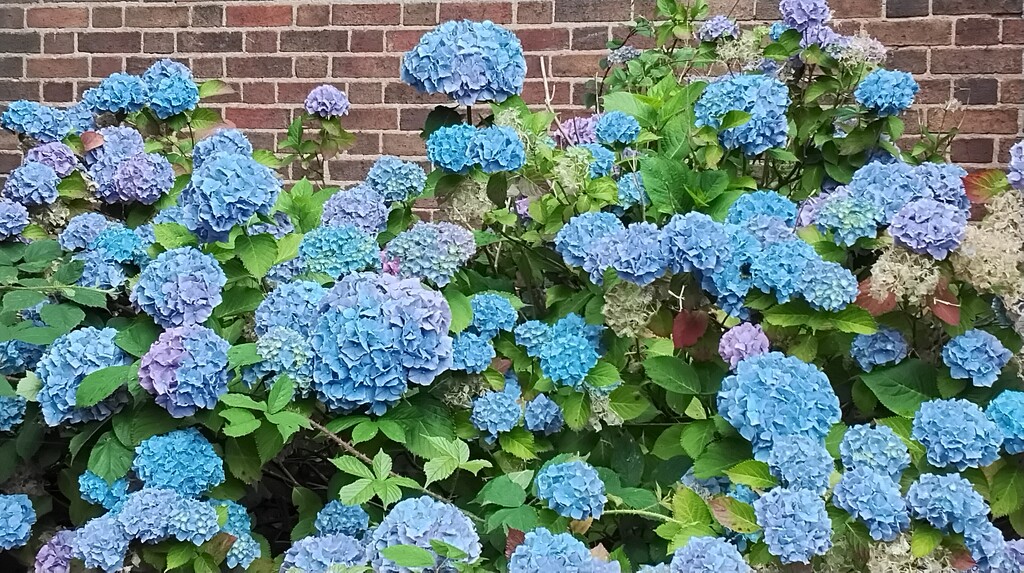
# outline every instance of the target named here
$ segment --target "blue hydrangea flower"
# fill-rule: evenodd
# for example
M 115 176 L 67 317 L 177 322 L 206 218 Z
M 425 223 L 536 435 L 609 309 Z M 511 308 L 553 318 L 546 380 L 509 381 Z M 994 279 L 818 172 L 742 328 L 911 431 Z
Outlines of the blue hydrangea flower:
M 193 415 L 198 409 L 210 409 L 215 406 L 220 396 L 227 392 L 229 343 L 210 329 L 198 324 L 166 329 L 142 358 L 138 374 L 140 385 L 155 398 L 155 402 L 177 418 Z
M 418 222 L 409 229 L 399 234 L 387 245 L 387 254 L 389 258 L 396 260 L 399 266 L 399 276 L 406 278 L 423 278 L 441 287 L 448 284 L 461 267 L 470 260 L 477 250 L 474 238 L 470 231 L 457 225 L 445 222 L 437 223 Z
M 831 20 L 832 14 L 826 0 L 782 0 L 779 7 L 782 18 L 782 25 L 787 29 L 796 29 L 803 32 L 809 28 L 820 26 Z
M 903 471 L 910 465 L 911 460 L 907 446 L 888 426 L 877 425 L 873 429 L 869 424 L 850 426 L 840 444 L 840 453 L 842 464 L 846 470 L 861 468 L 888 475 L 894 480 L 898 480 Z
M 596 178 L 611 175 L 615 168 L 615 156 L 613 152 L 602 145 L 587 143 L 579 146 L 587 149 L 590 153 L 591 157 L 591 161 L 589 165 L 589 178 Z
M 792 490 L 802 489 L 810 491 L 818 495 L 824 495 L 829 485 L 829 479 L 834 468 L 834 463 L 823 442 L 803 435 L 790 435 L 777 437 L 773 442 L 767 460 L 772 473 L 782 485 Z
M 777 556 L 784 564 L 800 562 L 808 564 L 813 556 L 825 554 L 832 545 L 831 536 L 832 532 L 831 523 L 822 498 L 807 490 L 792 490 L 777 486 L 753 503 L 757 523 L 763 528 L 765 541 L 771 554 Z
M 986 416 L 995 423 L 1004 436 L 1003 446 L 1009 454 L 1016 454 L 1024 452 L 1024 392 L 1012 390 L 1005 390 L 992 400 L 986 409 Z
M 270 216 L 271 221 L 261 221 L 257 223 L 250 224 L 246 230 L 246 235 L 253 236 L 263 234 L 268 234 L 276 239 L 280 239 L 294 232 L 295 228 L 288 214 L 282 211 L 277 211 Z
M 602 238 L 617 234 L 625 229 L 622 223 L 614 214 L 605 212 L 587 212 L 574 217 L 558 231 L 554 238 L 555 249 L 563 258 L 567 264 L 574 266 L 583 266 L 590 248 Z
M 166 58 L 155 61 L 142 75 L 142 79 L 151 90 L 155 90 L 158 85 L 164 80 L 174 76 L 183 76 L 188 78 L 192 78 L 192 72 L 185 64 Z
M 617 182 L 618 202 L 621 207 L 628 208 L 638 204 L 644 206 L 650 205 L 650 201 L 645 188 L 642 176 L 639 172 L 630 172 L 622 175 Z
M 919 196 L 928 197 L 940 202 L 952 205 L 965 212 L 970 211 L 970 201 L 967 195 L 963 178 L 969 173 L 957 164 L 926 162 L 914 167 L 914 173 L 921 183 L 922 188 L 919 192 Z
M 260 544 L 252 537 L 251 533 L 244 532 L 239 534 L 235 535 L 236 539 L 226 554 L 226 562 L 229 568 L 240 568 L 244 570 L 248 569 L 252 562 L 261 557 L 262 551 Z
M 86 90 L 82 97 L 82 101 L 94 112 L 131 113 L 139 111 L 149 103 L 150 95 L 150 90 L 140 77 L 120 72 L 115 72 L 103 80 L 97 87 Z
M 980 467 L 987 466 L 998 458 L 1003 436 L 998 426 L 986 418 L 979 406 L 962 399 L 935 399 L 923 403 L 914 416 L 912 428 L 912 437 L 924 446 L 928 462 L 937 467 L 955 466 L 960 472 L 969 467 Z
M 55 171 L 59 178 L 64 178 L 71 174 L 78 166 L 78 159 L 73 150 L 62 142 L 52 142 L 42 144 L 32 148 L 26 153 L 25 160 L 38 162 L 48 166 Z
M 252 145 L 244 134 L 236 129 L 219 129 L 209 136 L 197 142 L 193 150 L 193 169 L 198 169 L 211 158 L 220 155 L 242 155 L 251 156 L 253 152 Z
M 723 225 L 715 221 L 705 214 L 694 211 L 688 213 L 674 215 L 662 229 L 662 238 L 671 270 L 676 273 L 694 271 L 713 273 L 722 269 L 729 257 L 732 249 Z M 580 240 L 585 246 L 587 238 L 581 236 Z
M 71 121 L 67 113 L 63 110 L 45 106 L 33 101 L 19 100 L 10 103 L 0 118 L 0 126 L 14 133 L 25 135 L 42 143 L 48 143 L 62 140 L 73 128 Z
M 908 345 L 900 330 L 882 325 L 876 333 L 856 336 L 851 343 L 850 355 L 864 371 L 869 372 L 876 366 L 891 364 L 898 364 L 908 355 Z
M 379 263 L 377 243 L 372 236 L 350 224 L 334 226 L 321 226 L 306 234 L 300 243 L 299 254 L 302 258 L 308 271 L 326 274 L 336 279 L 347 274 L 372 267 Z
M 26 208 L 20 204 L 5 198 L 0 198 L 0 240 L 5 240 L 20 235 L 29 224 L 28 212 Z
M 87 522 L 76 531 L 72 544 L 74 557 L 83 561 L 86 567 L 98 568 L 106 573 L 114 573 L 121 570 L 131 539 L 122 526 L 114 513 L 108 513 Z
M 108 510 L 117 511 L 124 502 L 128 494 L 128 481 L 123 477 L 111 484 L 90 470 L 86 470 L 79 477 L 78 482 L 80 495 L 83 500 L 92 504 L 99 505 Z
M 472 105 L 484 101 L 502 102 L 509 97 L 521 93 L 526 73 L 526 63 L 521 44 L 514 33 L 489 21 L 477 22 L 464 20 L 445 22 L 422 36 L 418 44 L 404 55 L 401 67 L 401 80 L 422 92 L 443 94 L 463 105 Z
M 876 238 L 878 228 L 884 221 L 884 215 L 879 206 L 869 198 L 862 195 L 856 195 L 843 191 L 831 193 L 822 203 L 816 213 L 815 221 L 819 229 L 823 232 L 832 232 L 834 241 L 838 245 L 852 246 L 859 238 Z
M 297 281 L 280 285 L 270 292 L 257 308 L 254 317 L 254 330 L 258 336 L 264 334 L 273 327 L 286 327 L 308 336 L 316 320 L 320 303 L 327 291 L 323 286 L 311 281 Z
M 424 288 L 418 280 L 371 273 L 346 275 L 323 299 L 322 310 L 312 334 L 315 361 L 313 385 L 319 399 L 332 410 L 351 410 L 365 405 L 375 414 L 382 414 L 402 396 L 409 382 L 422 385 L 430 384 L 438 374 L 452 366 L 452 338 L 448 335 L 451 319 L 450 309 L 440 292 Z
M 169 524 L 168 531 L 170 535 L 179 541 L 188 542 L 194 545 L 199 546 L 210 540 L 220 531 L 219 518 L 214 508 L 207 503 L 199 500 L 183 498 L 169 515 Z
M 811 262 L 805 266 L 801 294 L 813 309 L 834 312 L 844 309 L 856 300 L 859 292 L 859 287 L 856 278 L 851 272 L 835 262 L 818 260 Z
M 476 128 L 467 124 L 460 123 L 455 125 L 442 126 L 430 134 L 426 142 L 426 152 L 428 160 L 435 165 L 447 171 L 465 175 L 474 164 L 474 160 L 471 151 L 476 135 Z
M 564 416 L 561 407 L 544 394 L 539 394 L 526 404 L 524 421 L 526 429 L 533 432 L 549 435 L 559 432 L 564 425 Z
M 730 369 L 734 369 L 739 362 L 749 357 L 769 352 L 770 343 L 762 328 L 758 325 L 747 322 L 744 322 L 727 330 L 722 336 L 718 347 L 719 353 L 723 360 L 729 364 Z
M 2 189 L 2 197 L 26 206 L 33 206 L 49 204 L 55 201 L 58 195 L 57 186 L 60 179 L 52 168 L 45 164 L 28 160 L 10 173 Z
M 173 168 L 166 158 L 158 154 L 138 154 L 119 163 L 109 184 L 99 185 L 97 189 L 97 196 L 107 203 L 136 202 L 149 205 L 154 203 L 173 187 L 175 178 Z
M 378 192 L 364 184 L 360 184 L 350 188 L 336 192 L 324 203 L 321 221 L 324 226 L 339 226 L 349 224 L 370 235 L 376 235 L 386 228 L 389 211 L 383 196 Z
M 147 85 L 150 95 L 149 107 L 159 119 L 165 119 L 196 108 L 199 102 L 199 90 L 189 70 L 180 64 L 173 68 L 160 63 L 169 60 L 161 60 L 154 64 L 143 76 L 143 82 Z M 159 65 L 161 70 L 156 73 L 149 72 Z M 180 68 L 185 68 L 183 73 Z
M 426 181 L 426 175 L 422 168 L 415 163 L 401 160 L 397 156 L 385 155 L 378 158 L 371 167 L 366 176 L 365 184 L 372 188 L 382 195 L 387 204 L 403 201 L 419 195 L 423 192 Z
M 740 35 L 740 29 L 737 23 L 726 15 L 715 15 L 703 22 L 697 32 L 697 37 L 703 42 L 712 42 L 716 40 L 730 38 L 738 38 Z
M 795 225 L 798 207 L 792 201 L 776 192 L 769 190 L 761 190 L 741 195 L 729 207 L 726 219 L 726 223 L 741 224 L 758 215 L 766 215 L 782 219 L 790 227 Z
M 532 356 L 537 356 L 544 344 L 546 344 L 550 331 L 550 327 L 542 322 L 535 320 L 530 320 L 514 328 L 516 343 L 525 348 L 528 354 Z
M 11 431 L 23 422 L 27 400 L 20 396 L 0 396 L 0 432 Z
M 545 465 L 538 473 L 535 479 L 536 495 L 552 509 L 560 515 L 576 520 L 599 519 L 602 515 L 607 498 L 605 494 L 605 485 L 594 468 L 585 462 L 580 461 L 564 462 Z
M 76 535 L 73 530 L 59 530 L 37 552 L 34 562 L 35 572 L 40 573 L 69 573 L 73 557 L 73 549 L 72 544 Z
M 502 331 L 511 331 L 515 326 L 517 315 L 509 299 L 501 294 L 487 292 L 477 294 L 471 297 L 470 302 L 473 316 L 471 327 L 484 338 L 492 338 Z
M 598 257 L 607 263 L 608 267 L 613 268 L 621 279 L 641 286 L 647 286 L 666 273 L 669 263 L 669 257 L 663 246 L 661 232 L 655 224 L 644 222 L 638 222 L 630 225 L 623 231 L 602 241 L 595 250 L 604 251 Z
M 771 24 L 769 28 L 769 36 L 773 42 L 777 42 L 782 36 L 785 32 L 791 29 L 788 25 L 780 21 L 776 21 Z
M 787 435 L 803 435 L 822 442 L 833 424 L 839 421 L 840 413 L 838 400 L 826 376 L 814 366 L 777 352 L 770 352 L 746 358 L 737 364 L 734 374 L 724 378 L 717 400 L 720 414 L 747 439 L 753 443 L 755 458 L 765 460 L 775 439 Z
M 296 569 L 304 573 L 331 573 L 338 568 L 359 567 L 366 565 L 368 559 L 367 548 L 358 540 L 345 534 L 335 534 L 322 536 L 302 538 L 295 542 L 284 555 L 281 572 L 286 573 Z
M 598 142 L 605 145 L 628 144 L 635 142 L 640 132 L 640 126 L 637 120 L 631 116 L 620 111 L 611 111 L 601 115 L 596 125 L 595 132 Z
M 156 323 L 166 328 L 201 323 L 211 316 L 214 308 L 222 301 L 221 290 L 226 283 L 226 276 L 215 259 L 191 247 L 182 247 L 161 253 L 154 261 L 144 268 L 130 295 L 130 300 L 154 319 Z
M 147 543 L 157 542 L 172 537 L 180 541 L 188 541 L 197 546 L 213 538 L 220 529 L 216 510 L 208 503 L 184 497 L 174 490 L 148 487 L 129 495 L 117 516 L 118 521 L 128 535 Z
M 518 426 L 523 414 L 522 407 L 519 403 L 520 391 L 518 384 L 514 382 L 507 382 L 504 390 L 500 392 L 488 392 L 473 400 L 470 420 L 475 428 L 488 434 L 485 438 L 489 443 L 493 443 L 500 433 L 509 431 Z
M 788 124 L 786 113 L 790 103 L 788 88 L 774 77 L 758 74 L 727 75 L 709 84 L 695 105 L 697 127 L 709 126 L 718 130 L 725 115 L 732 110 L 742 111 L 751 114 L 751 119 L 744 124 L 724 130 L 719 135 L 720 142 L 726 149 L 741 149 L 748 156 L 758 155 L 771 148 L 785 146 L 788 136 Z
M 778 242 L 789 241 L 794 239 L 794 229 L 787 225 L 785 221 L 778 217 L 767 215 L 754 215 L 739 225 L 747 230 L 759 240 L 763 244 Z
M 44 346 L 32 344 L 17 340 L 11 340 L 0 343 L 0 375 L 8 376 L 22 373 L 35 368 L 44 350 Z M 42 325 L 41 321 L 37 321 L 37 325 Z
M 731 482 L 728 477 L 720 476 L 714 476 L 707 478 L 697 478 L 693 467 L 691 465 L 679 480 L 682 485 L 696 493 L 701 497 L 707 500 L 717 495 L 725 494 Z
M 844 474 L 834 489 L 832 500 L 834 505 L 867 525 L 871 537 L 877 541 L 892 542 L 911 525 L 906 503 L 901 494 L 899 486 L 887 473 L 880 473 L 866 467 L 859 467 Z
M 750 266 L 750 271 L 753 285 L 765 293 L 773 293 L 780 304 L 788 302 L 792 296 L 801 292 L 806 286 L 805 272 L 810 264 L 821 260 L 812 246 L 798 239 L 787 241 L 770 243 L 757 253 Z
M 600 565 L 584 544 L 568 533 L 553 534 L 542 526 L 525 534 L 523 542 L 517 546 L 510 557 L 508 567 L 509 573 L 537 573 L 542 571 L 577 572 L 585 572 L 598 573 Z
M 102 145 L 87 152 L 84 157 L 90 177 L 100 185 L 112 179 L 117 167 L 122 160 L 140 154 L 145 153 L 143 137 L 138 131 L 129 127 L 113 126 L 101 128 L 98 132 L 103 138 Z
M 89 408 L 76 408 L 76 394 L 81 381 L 89 374 L 106 367 L 126 365 L 131 361 L 129 356 L 113 342 L 117 331 L 111 328 L 98 329 L 91 327 L 85 327 L 59 337 L 45 350 L 35 371 L 43 384 L 37 396 L 45 422 L 51 427 L 66 422 L 76 423 L 107 418 L 127 400 L 126 391 L 118 390 L 108 398 Z
M 898 211 L 920 194 L 923 184 L 914 168 L 904 163 L 896 162 L 888 163 L 876 160 L 868 163 L 857 170 L 851 181 L 845 188 L 850 197 L 865 199 L 874 203 L 882 212 L 881 223 L 889 224 Z
M 990 522 L 984 521 L 970 528 L 964 532 L 964 543 L 976 564 L 972 571 L 998 572 L 1019 570 L 1019 566 L 1015 563 L 1008 550 L 1007 543 L 1001 530 Z
M 290 328 L 281 326 L 272 326 L 256 340 L 256 352 L 263 361 L 252 366 L 252 370 L 244 372 L 252 378 L 246 378 L 246 383 L 252 386 L 259 380 L 274 378 L 280 374 L 285 374 L 295 383 L 298 394 L 302 396 L 308 396 L 312 388 L 313 365 L 314 359 L 311 343 L 308 336 Z
M 269 270 L 265 278 L 266 282 L 272 288 L 276 288 L 279 284 L 284 284 L 291 281 L 300 275 L 306 272 L 305 266 L 302 258 L 298 256 L 275 265 Z
M 974 386 L 991 387 L 998 377 L 1001 370 L 1009 361 L 1013 354 L 993 335 L 979 329 L 971 329 L 949 341 L 942 349 L 943 362 L 949 367 L 953 379 L 970 379 Z
M 225 481 L 223 462 L 217 455 L 209 441 L 193 427 L 148 438 L 136 447 L 136 455 L 132 468 L 145 487 L 175 490 L 182 496 L 197 497 Z
M 1013 145 L 1010 150 L 1010 156 L 1009 167 L 1007 175 L 1009 182 L 1014 189 L 1024 189 L 1024 141 L 1020 141 Z M 0 126 L 4 122 L 0 117 Z
M 369 515 L 358 505 L 348 506 L 336 500 L 332 500 L 323 507 L 318 513 L 315 520 L 315 526 L 319 535 L 323 536 L 327 535 L 342 534 L 359 539 L 368 528 L 369 524 Z
M 954 206 L 927 198 L 923 198 L 909 202 L 895 214 L 888 231 L 897 243 L 919 254 L 927 254 L 939 260 L 945 259 L 949 253 L 959 247 L 965 235 L 967 222 L 965 214 Z
M 684 546 L 677 549 L 673 554 L 669 569 L 670 573 L 751 573 L 751 569 L 735 546 L 724 539 L 713 537 L 691 537 Z
M 108 289 L 117 289 L 127 282 L 128 278 L 123 265 L 110 259 L 104 251 L 94 250 L 88 250 L 77 254 L 73 258 L 84 262 L 82 274 L 76 282 L 77 285 L 93 288 Z
M 980 522 L 987 520 L 989 509 L 983 498 L 973 487 L 970 482 L 958 474 L 938 475 L 925 473 L 921 475 L 910 487 L 906 495 L 906 500 L 912 516 L 925 520 L 935 528 L 945 531 L 951 530 L 957 533 L 963 533 Z
M 36 513 L 28 496 L 23 494 L 16 494 L 12 495 L 0 495 L 0 514 L 3 518 L 0 522 L 0 550 L 10 550 L 24 545 L 28 542 L 32 527 L 36 520 Z
M 525 146 L 513 128 L 504 126 L 493 126 L 476 130 L 470 145 L 470 162 L 480 166 L 485 173 L 493 173 L 505 171 L 516 171 L 526 163 Z
M 70 129 L 69 133 L 78 134 L 95 129 L 95 115 L 85 102 L 80 102 L 63 110 L 70 125 Z
M 325 84 L 312 89 L 307 96 L 304 103 L 304 107 L 308 114 L 327 119 L 328 118 L 343 116 L 348 114 L 350 104 L 349 99 L 345 93 L 334 86 Z
M 475 562 L 480 556 L 481 549 L 479 537 L 472 522 L 456 506 L 435 500 L 426 496 L 399 501 L 371 533 L 366 543 L 373 570 L 383 573 L 413 573 L 410 569 L 399 566 L 382 555 L 381 550 L 398 545 L 414 545 L 432 552 L 431 540 L 438 540 L 460 549 L 467 556 L 457 561 L 468 563 Z M 451 560 L 446 560 L 450 567 Z
M 914 101 L 914 97 L 919 90 L 919 86 L 910 73 L 899 71 L 892 71 L 879 68 L 868 74 L 858 85 L 854 92 L 855 97 L 858 103 L 880 116 L 888 116 L 897 115 L 911 106 Z
M 494 347 L 490 339 L 471 332 L 464 332 L 454 337 L 453 348 L 452 369 L 475 373 L 480 373 L 486 370 L 496 355 Z
M 539 358 L 542 372 L 557 384 L 579 388 L 600 357 L 598 346 L 601 327 L 593 327 L 586 324 L 582 317 L 576 314 L 570 314 L 561 319 L 552 326 L 535 354 Z
M 216 510 L 221 507 L 225 508 L 226 520 L 221 529 L 236 536 L 249 533 L 252 526 L 251 519 L 245 507 L 234 501 L 226 500 L 211 499 L 207 502 Z
M 130 229 L 119 225 L 112 225 L 100 232 L 94 240 L 88 246 L 89 250 L 99 252 L 106 260 L 119 263 L 136 262 L 143 260 L 147 256 L 144 250 L 141 239 Z
M 58 237 L 58 242 L 65 251 L 72 251 L 85 249 L 98 237 L 101 232 L 110 226 L 117 224 L 98 213 L 89 212 L 77 215 L 70 220 L 65 229 Z
M 206 242 L 226 240 L 232 227 L 245 222 L 256 214 L 268 215 L 281 189 L 281 183 L 273 171 L 245 155 L 219 154 L 204 162 L 193 173 L 191 181 L 181 192 L 177 203 L 182 207 L 186 226 Z

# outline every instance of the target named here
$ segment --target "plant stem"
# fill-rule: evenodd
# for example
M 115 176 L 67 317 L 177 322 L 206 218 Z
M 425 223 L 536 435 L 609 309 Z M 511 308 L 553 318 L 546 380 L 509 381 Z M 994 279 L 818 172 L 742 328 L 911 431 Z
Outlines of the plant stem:
M 677 520 L 671 517 L 653 512 L 641 510 L 605 510 L 602 515 L 634 515 L 651 519 L 659 520 L 664 522 L 679 523 Z

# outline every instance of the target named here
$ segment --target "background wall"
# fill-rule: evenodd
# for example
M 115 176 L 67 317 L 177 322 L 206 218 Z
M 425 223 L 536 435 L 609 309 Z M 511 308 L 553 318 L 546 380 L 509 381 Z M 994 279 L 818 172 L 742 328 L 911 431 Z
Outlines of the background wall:
M 154 0 L 124 2 L 81 0 L 75 2 L 6 0 L 0 3 L 0 102 L 26 98 L 57 104 L 72 101 L 85 89 L 114 71 L 142 72 L 156 57 L 186 59 L 199 78 L 226 78 L 237 91 L 218 100 L 226 118 L 247 131 L 262 146 L 272 146 L 311 87 L 327 81 L 347 90 L 354 106 L 344 125 L 358 133 L 356 146 L 329 166 L 333 180 L 360 180 L 375 156 L 381 153 L 420 157 L 424 148 L 416 132 L 428 111 L 443 100 L 422 96 L 398 81 L 399 58 L 430 26 L 452 18 L 489 19 L 515 29 L 527 50 L 529 73 L 524 95 L 531 103 L 544 101 L 540 59 L 546 60 L 553 103 L 560 109 L 576 109 L 583 83 L 597 72 L 607 39 L 622 32 L 633 15 L 653 15 L 654 0 L 490 0 L 319 2 L 281 0 L 273 3 L 248 1 Z M 913 72 L 922 86 L 917 109 L 907 120 L 909 133 L 923 115 L 940 122 L 944 104 L 954 96 L 965 104 L 962 115 L 947 114 L 947 121 L 961 122 L 962 136 L 954 143 L 952 159 L 976 168 L 1006 163 L 1009 148 L 1024 128 L 1024 101 L 1022 0 L 831 0 L 839 29 L 846 34 L 862 29 L 890 47 L 890 66 Z M 778 18 L 777 0 L 710 0 L 712 13 L 727 13 L 744 22 L 768 22 Z M 16 138 L 0 135 L 0 173 L 9 171 L 20 161 Z

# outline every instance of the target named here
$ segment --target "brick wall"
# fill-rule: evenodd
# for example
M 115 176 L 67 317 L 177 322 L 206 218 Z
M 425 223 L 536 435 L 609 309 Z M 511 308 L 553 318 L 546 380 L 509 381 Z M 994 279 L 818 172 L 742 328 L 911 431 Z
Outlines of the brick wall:
M 458 0 L 427 1 L 347 0 L 336 2 L 280 0 L 276 2 L 182 0 L 112 1 L 3 0 L 0 4 L 0 102 L 26 97 L 56 104 L 70 101 L 112 71 L 142 72 L 156 57 L 186 59 L 199 78 L 226 78 L 237 91 L 217 101 L 226 118 L 248 131 L 259 145 L 271 147 L 310 88 L 327 81 L 347 91 L 354 105 L 345 125 L 359 134 L 355 146 L 329 166 L 333 180 L 359 180 L 379 152 L 421 158 L 424 148 L 416 133 L 428 111 L 442 99 L 420 95 L 397 80 L 400 56 L 432 25 L 451 18 L 491 19 L 517 30 L 527 52 L 529 72 L 524 95 L 531 103 L 544 101 L 540 59 L 546 60 L 553 101 L 559 109 L 576 109 L 583 83 L 594 75 L 606 41 L 635 15 L 652 15 L 654 0 Z M 966 104 L 962 114 L 946 114 L 946 123 L 959 122 L 962 134 L 953 146 L 953 159 L 977 167 L 1005 163 L 1009 147 L 1024 129 L 1022 58 L 1024 39 L 1023 0 L 831 0 L 840 30 L 847 33 L 862 29 L 891 47 L 891 66 L 914 72 L 923 87 L 918 99 L 920 114 L 936 124 L 943 120 L 942 105 L 954 96 Z M 766 22 L 778 18 L 777 0 L 710 0 L 713 13 L 725 12 L 744 22 Z M 19 161 L 15 140 L 4 135 L 0 139 L 0 172 L 7 172 Z M 910 129 L 918 123 L 916 112 L 907 119 Z

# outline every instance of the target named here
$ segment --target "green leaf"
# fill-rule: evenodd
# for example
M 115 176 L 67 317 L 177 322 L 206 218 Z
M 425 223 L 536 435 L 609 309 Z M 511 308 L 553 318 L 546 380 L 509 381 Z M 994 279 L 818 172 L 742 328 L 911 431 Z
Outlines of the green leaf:
M 404 427 L 407 439 L 405 446 L 409 451 L 418 456 L 428 459 L 437 455 L 437 450 L 428 440 L 430 436 L 456 439 L 455 426 L 450 413 L 436 402 L 428 399 L 419 400 L 403 402 L 391 409 L 384 419 L 395 421 Z
M 941 543 L 943 539 L 943 533 L 928 524 L 921 522 L 914 522 L 913 528 L 911 534 L 911 550 L 914 557 L 919 558 L 926 556 L 933 552 Z
M 374 480 L 363 478 L 356 481 L 343 487 L 339 491 L 339 500 L 346 505 L 360 505 L 365 503 L 372 499 L 376 493 L 374 487 Z
M 507 508 L 499 510 L 487 518 L 486 530 L 490 532 L 503 527 L 525 531 L 529 531 L 537 527 L 540 523 L 538 513 L 536 509 L 528 505 L 524 505 L 516 508 Z
M 756 460 L 747 460 L 737 464 L 725 472 L 732 482 L 745 485 L 758 489 L 768 489 L 775 486 L 777 482 L 770 472 L 767 464 Z
M 15 290 L 4 295 L 3 300 L 3 312 L 18 311 L 32 307 L 41 302 L 47 300 L 46 296 L 40 292 L 28 290 Z
M 410 568 L 419 568 L 434 567 L 436 564 L 436 558 L 435 554 L 428 550 L 414 545 L 395 545 L 384 548 L 380 551 L 381 555 L 385 558 L 393 562 L 398 566 Z
M 922 403 L 939 396 L 936 384 L 936 375 L 934 367 L 918 359 L 909 359 L 891 367 L 879 368 L 867 373 L 861 374 L 861 378 L 885 407 L 900 416 L 911 419 Z
M 70 175 L 61 179 L 57 186 L 58 195 L 63 198 L 72 199 L 82 199 L 89 196 L 87 183 L 81 173 L 76 170 Z
M 710 444 L 700 456 L 694 462 L 694 475 L 701 480 L 726 475 L 726 470 L 745 460 L 752 457 L 750 446 L 745 440 L 734 438 L 728 438 Z
M 109 432 L 98 440 L 91 451 L 87 466 L 91 471 L 110 483 L 126 475 L 131 466 L 134 456 L 134 452 L 119 442 L 114 433 Z
M 256 401 L 249 396 L 243 394 L 233 393 L 221 395 L 220 402 L 232 407 L 249 409 L 263 412 L 266 411 L 266 405 Z
M 143 316 L 138 316 L 133 321 L 126 329 L 119 331 L 115 337 L 115 343 L 123 350 L 136 357 L 141 357 L 146 353 L 159 336 L 160 328 L 149 317 Z
M 501 475 L 487 482 L 483 487 L 474 501 L 481 505 L 486 505 L 491 504 L 509 508 L 514 508 L 523 505 L 527 496 L 527 492 L 523 487 L 516 483 L 508 475 Z
M 260 234 L 255 236 L 241 235 L 235 239 L 234 252 L 242 262 L 244 267 L 256 278 L 263 278 L 275 263 L 277 259 L 277 242 L 270 234 Z
M 255 364 L 262 360 L 257 351 L 255 343 L 247 343 L 233 346 L 228 351 L 228 369 L 230 370 L 240 366 L 245 366 Z
M 229 317 L 249 312 L 254 311 L 263 300 L 265 295 L 260 289 L 240 285 L 236 285 L 226 290 L 220 304 L 216 307 L 215 312 L 218 317 Z
M 267 411 L 270 413 L 275 413 L 284 409 L 291 401 L 294 395 L 295 389 L 295 384 L 286 374 L 278 377 L 271 389 L 267 399 Z
M 390 474 L 393 466 L 392 458 L 381 449 L 374 457 L 372 461 L 372 468 L 377 478 L 382 480 L 387 478 Z
M 25 251 L 23 258 L 24 262 L 29 263 L 51 263 L 61 256 L 62 250 L 57 241 L 50 239 L 31 242 Z
M 106 294 L 102 292 L 80 287 L 69 287 L 62 290 L 61 294 L 67 298 L 82 305 L 97 308 L 105 308 L 107 304 Z
M 228 95 L 234 93 L 234 89 L 228 84 L 220 80 L 214 79 L 205 81 L 199 85 L 198 91 L 201 99 L 223 95 Z
M 424 470 L 426 478 L 426 485 L 445 479 L 453 474 L 459 466 L 459 462 L 453 458 L 445 456 L 446 457 L 438 457 L 427 461 L 424 465 Z
M 693 367 L 674 356 L 655 356 L 645 360 L 643 364 L 648 377 L 656 384 L 667 390 L 681 394 L 688 395 L 700 394 L 701 389 L 699 377 Z
M 611 392 L 609 396 L 609 405 L 613 411 L 625 420 L 631 420 L 640 416 L 650 408 L 652 407 L 650 400 L 637 387 L 624 385 Z
M 845 308 L 835 313 L 828 313 L 826 320 L 837 331 L 848 333 L 869 335 L 878 331 L 876 322 L 869 312 L 860 306 L 850 305 Z
M 589 371 L 585 379 L 585 383 L 590 386 L 595 388 L 599 388 L 611 386 L 621 381 L 621 376 L 617 368 L 607 361 L 602 359 Z
M 168 549 L 165 572 L 182 567 L 191 561 L 196 557 L 196 547 L 191 544 L 177 544 Z
M 680 424 L 676 424 L 666 428 L 660 433 L 650 452 L 656 457 L 662 460 L 667 460 L 685 453 L 681 445 L 681 436 L 685 426 Z
M 123 366 L 112 366 L 95 371 L 84 378 L 77 389 L 75 403 L 76 407 L 89 407 L 95 405 L 112 394 L 119 388 L 130 381 L 138 378 L 139 362 Z
M 467 328 L 472 322 L 472 310 L 469 298 L 450 285 L 441 292 L 450 306 L 452 319 L 450 326 L 451 333 L 456 334 L 461 332 Z
M 713 420 L 699 420 L 686 424 L 683 428 L 680 435 L 680 444 L 688 456 L 692 459 L 697 459 L 704 451 L 713 440 L 716 434 L 716 428 Z
M 577 431 L 584 427 L 590 415 L 589 397 L 585 394 L 580 392 L 572 392 L 565 396 L 557 396 L 559 403 L 563 410 L 564 417 L 567 425 L 570 429 Z
M 345 455 L 332 460 L 332 463 L 341 471 L 354 476 L 373 480 L 374 476 L 370 469 L 361 461 L 353 456 Z
M 238 408 L 231 408 L 220 411 L 220 416 L 227 420 L 228 424 L 222 428 L 221 432 L 230 437 L 239 437 L 251 434 L 261 427 L 261 421 L 255 417 L 250 410 Z
M 991 480 L 989 500 L 993 517 L 1002 517 L 1010 514 L 1024 507 L 1024 473 L 1017 464 L 1008 464 L 997 472 Z
M 85 312 L 76 306 L 67 304 L 46 304 L 41 307 L 40 312 L 40 316 L 46 324 L 55 328 L 64 333 L 70 332 L 73 328 L 79 325 L 85 318 Z
M 752 117 L 750 113 L 739 110 L 731 110 L 726 113 L 721 120 L 719 131 L 724 131 L 728 129 L 740 126 L 750 121 Z
M 153 229 L 157 244 L 158 244 L 169 250 L 185 246 L 193 246 L 198 245 L 198 239 L 185 227 L 177 223 L 160 223 L 153 225 Z
M 625 92 L 614 92 L 604 96 L 603 101 L 605 111 L 621 111 L 635 118 L 643 126 L 651 125 L 655 119 L 657 115 L 653 107 L 649 104 L 642 101 L 641 96 Z
M 745 534 L 757 532 L 762 528 L 756 522 L 753 506 L 722 494 L 713 498 L 709 504 L 711 511 L 719 523 L 734 531 Z
M 673 496 L 671 506 L 674 519 L 680 522 L 682 527 L 705 526 L 710 525 L 712 521 L 712 515 L 706 503 L 699 495 L 689 488 L 684 487 L 680 487 Z
M 516 427 L 512 431 L 500 434 L 498 440 L 502 450 L 514 456 L 523 460 L 536 459 L 536 446 L 534 436 L 532 433 L 521 427 Z
M 267 414 L 267 421 L 275 425 L 284 440 L 288 440 L 296 432 L 301 428 L 310 428 L 309 418 L 297 412 L 283 410 L 276 412 Z

